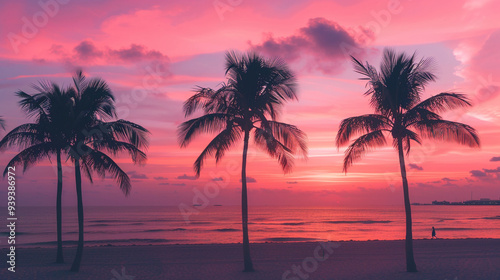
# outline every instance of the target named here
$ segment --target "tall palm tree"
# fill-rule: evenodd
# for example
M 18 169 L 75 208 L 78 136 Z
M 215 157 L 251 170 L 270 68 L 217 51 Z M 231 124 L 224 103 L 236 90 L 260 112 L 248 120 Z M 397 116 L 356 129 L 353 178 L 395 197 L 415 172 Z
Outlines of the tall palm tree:
M 46 127 L 54 122 L 59 122 L 61 141 L 65 144 L 61 153 L 65 153 L 74 164 L 78 209 L 79 236 L 76 255 L 71 268 L 72 271 L 79 271 L 83 251 L 84 239 L 84 223 L 81 176 L 82 169 L 91 182 L 93 171 L 103 178 L 108 172 L 118 181 L 120 189 L 128 196 L 131 188 L 130 177 L 113 160 L 106 152 L 116 155 L 121 152 L 128 152 L 134 163 L 143 163 L 146 159 L 146 154 L 140 150 L 148 145 L 147 135 L 148 131 L 140 125 L 123 120 L 107 121 L 116 117 L 113 94 L 104 80 L 95 78 L 87 81 L 81 70 L 73 79 L 75 85 L 63 92 L 64 98 L 67 102 L 59 104 L 61 108 L 57 107 L 54 102 L 50 102 L 46 92 L 33 97 L 34 101 L 23 103 L 22 107 L 26 109 L 35 104 L 41 108 L 27 110 L 32 113 L 37 111 L 38 121 L 34 124 L 29 124 L 11 135 L 7 143 L 20 145 L 24 149 L 9 162 L 8 166 L 21 165 L 26 169 L 38 161 L 47 157 L 52 153 L 58 153 L 50 133 L 45 132 Z M 29 100 L 30 96 L 25 96 L 25 100 Z M 57 173 L 62 175 L 60 167 Z
M 218 89 L 204 88 L 198 88 L 195 94 L 186 101 L 184 105 L 185 117 L 189 116 L 199 109 L 203 112 L 203 116 L 186 121 L 179 126 L 179 140 L 181 147 L 186 147 L 198 133 L 218 133 L 215 137 L 202 152 L 195 162 L 194 167 L 197 176 L 199 176 L 205 159 L 209 156 L 215 156 L 217 163 L 221 159 L 226 151 L 237 141 L 243 137 L 244 144 L 243 149 L 241 179 L 242 185 L 242 195 L 241 199 L 243 240 L 244 271 L 254 271 L 250 253 L 248 226 L 247 183 L 246 169 L 249 140 L 252 131 L 255 144 L 266 151 L 270 156 L 278 160 L 284 172 L 290 172 L 293 165 L 293 155 L 299 151 L 306 157 L 307 151 L 304 133 L 295 126 L 277 121 L 281 108 L 287 100 L 297 99 L 294 76 L 283 61 L 278 59 L 268 60 L 256 54 L 247 54 L 239 55 L 229 51 L 226 55 L 226 74 L 227 82 L 222 84 Z
M 0 149 L 2 150 L 12 146 L 19 146 L 23 151 L 19 155 L 31 153 L 35 150 L 41 151 L 37 157 L 29 161 L 24 161 L 24 172 L 31 165 L 48 157 L 52 154 L 56 154 L 57 162 L 57 196 L 56 200 L 57 232 L 57 250 L 56 263 L 64 263 L 62 244 L 62 173 L 61 154 L 67 145 L 64 133 L 67 128 L 65 124 L 68 114 L 66 109 L 71 102 L 71 100 L 65 89 L 61 89 L 57 84 L 45 82 L 41 82 L 33 87 L 38 93 L 31 95 L 21 90 L 15 94 L 22 100 L 18 103 L 28 116 L 36 118 L 35 122 L 23 124 L 10 131 L 0 142 Z M 4 170 L 3 177 L 7 174 L 9 165 L 15 163 L 11 161 Z
M 403 186 L 406 217 L 406 260 L 408 273 L 417 271 L 413 253 L 411 208 L 404 156 L 409 154 L 412 141 L 421 144 L 421 138 L 428 138 L 447 141 L 452 141 L 471 147 L 479 147 L 480 141 L 475 129 L 465 124 L 445 120 L 438 114 L 447 110 L 472 106 L 465 95 L 448 92 L 440 93 L 421 102 L 420 97 L 428 83 L 435 80 L 435 76 L 431 71 L 432 60 L 428 59 L 417 60 L 414 54 L 410 56 L 404 53 L 396 54 L 393 50 L 385 49 L 382 63 L 378 72 L 371 64 L 364 65 L 352 56 L 356 72 L 364 76 L 361 80 L 367 80 L 368 89 L 365 94 L 371 97 L 370 104 L 375 110 L 375 114 L 369 114 L 345 119 L 341 122 L 336 139 L 337 147 L 347 144 L 354 135 L 362 134 L 350 144 L 345 153 L 343 168 L 344 172 L 369 149 L 386 145 L 386 136 L 393 136 L 393 146 L 398 152 Z
M 0 116 L 0 128 L 4 130 L 5 130 L 5 119 L 4 121 L 3 117 Z
M 78 210 L 79 238 L 76 255 L 71 268 L 72 271 L 79 271 L 83 251 L 84 237 L 84 219 L 82 194 L 81 171 L 92 181 L 92 171 L 103 177 L 109 172 L 117 181 L 120 188 L 126 196 L 130 193 L 131 185 L 130 179 L 126 172 L 121 169 L 106 152 L 115 155 L 121 152 L 128 152 L 134 163 L 144 163 L 147 157 L 141 149 L 147 148 L 148 144 L 147 134 L 148 130 L 137 124 L 124 120 L 106 121 L 117 117 L 114 105 L 114 97 L 108 85 L 103 79 L 95 78 L 87 81 L 81 70 L 74 78 L 74 87 L 72 93 L 73 106 L 71 108 L 71 114 L 70 121 L 73 127 L 68 134 L 69 146 L 68 154 L 74 164 Z

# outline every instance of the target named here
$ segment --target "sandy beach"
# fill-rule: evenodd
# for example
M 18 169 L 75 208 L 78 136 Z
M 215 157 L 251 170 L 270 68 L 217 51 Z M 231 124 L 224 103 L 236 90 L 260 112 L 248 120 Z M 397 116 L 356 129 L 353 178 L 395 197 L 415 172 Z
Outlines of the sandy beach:
M 46 248 L 19 248 L 17 254 L 16 273 L 8 272 L 4 264 L 0 275 L 0 279 L 108 279 L 136 279 L 186 279 L 218 279 L 327 279 L 331 280 L 350 279 L 440 279 L 444 280 L 483 279 L 500 279 L 500 239 L 465 239 L 461 240 L 415 240 L 415 255 L 419 273 L 405 273 L 404 248 L 404 241 L 367 241 L 333 242 L 321 245 L 317 242 L 252 244 L 251 248 L 256 272 L 250 273 L 241 273 L 242 267 L 241 244 L 173 245 L 149 246 L 120 246 L 86 247 L 80 273 L 69 273 L 70 260 L 75 252 L 75 248 L 65 248 L 65 252 L 67 263 L 61 265 L 53 263 L 55 250 Z M 293 266 L 302 268 L 298 273 L 293 273 Z M 6 256 L 6 251 L 3 247 L 1 255 Z

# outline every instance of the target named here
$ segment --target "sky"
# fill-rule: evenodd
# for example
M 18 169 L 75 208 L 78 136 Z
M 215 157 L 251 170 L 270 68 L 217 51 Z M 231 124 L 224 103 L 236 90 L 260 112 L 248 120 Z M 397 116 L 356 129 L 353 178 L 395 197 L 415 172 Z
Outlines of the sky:
M 249 0 L 182 1 L 80 0 L 0 1 L 0 114 L 6 120 L 7 130 L 30 121 L 19 109 L 15 92 L 21 90 L 33 93 L 32 84 L 48 80 L 69 86 L 76 69 L 83 69 L 87 76 L 105 78 L 114 93 L 119 117 L 142 125 L 151 131 L 147 164 L 136 166 L 124 155 L 115 158 L 132 179 L 132 193 L 126 198 L 111 178 L 97 179 L 92 184 L 84 178 L 84 205 L 180 205 L 206 202 L 210 204 L 239 205 L 241 191 L 240 176 L 242 144 L 236 145 L 217 166 L 214 159 L 207 160 L 200 177 L 196 179 L 192 166 L 196 158 L 213 135 L 200 136 L 186 148 L 179 148 L 176 129 L 184 120 L 182 105 L 197 86 L 217 88 L 224 80 L 224 53 L 229 50 L 240 52 L 254 51 L 268 57 L 282 57 L 297 76 L 299 100 L 285 104 L 280 121 L 296 125 L 308 135 L 308 158 L 297 158 L 292 172 L 284 175 L 278 164 L 251 143 L 247 169 L 250 205 L 293 205 L 316 206 L 361 205 L 402 205 L 403 199 L 397 152 L 390 145 L 370 152 L 345 173 L 341 171 L 345 147 L 336 148 L 334 141 L 341 119 L 373 112 L 364 93 L 366 85 L 353 70 L 349 54 L 378 67 L 384 47 L 434 58 L 433 69 L 438 77 L 436 82 L 428 86 L 423 98 L 447 91 L 467 94 L 474 106 L 466 110 L 457 110 L 444 114 L 445 119 L 467 123 L 477 129 L 481 139 L 481 148 L 473 149 L 463 146 L 426 140 L 422 146 L 415 145 L 406 160 L 412 202 L 428 203 L 434 200 L 458 201 L 483 198 L 500 199 L 500 154 L 498 141 L 500 134 L 500 67 L 500 22 L 497 15 L 500 8 L 500 2 L 488 0 L 428 1 L 394 0 L 280 1 Z M 54 158 L 17 174 L 17 204 L 23 206 L 54 206 L 56 193 L 56 170 Z M 73 206 L 76 200 L 73 168 L 69 160 L 64 165 L 63 205 Z M 12 149 L 0 153 L 2 169 L 18 150 Z M 6 204 L 6 179 L 2 179 L 0 191 L 1 205 Z

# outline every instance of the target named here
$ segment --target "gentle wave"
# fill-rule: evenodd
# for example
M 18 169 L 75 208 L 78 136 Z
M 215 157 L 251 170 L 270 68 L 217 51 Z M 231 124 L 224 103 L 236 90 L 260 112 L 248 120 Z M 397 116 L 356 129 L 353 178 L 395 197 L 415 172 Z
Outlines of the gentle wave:
M 482 219 L 500 219 L 500 216 L 495 216 L 493 217 L 485 217 Z
M 155 243 L 169 243 L 185 241 L 181 239 L 173 240 L 175 239 L 139 239 L 117 239 L 97 240 L 93 240 L 85 241 L 85 244 L 91 244 L 89 245 L 96 244 L 102 245 L 113 244 L 126 244 L 135 245 Z M 57 245 L 57 241 L 49 241 L 45 242 L 39 242 L 27 243 L 24 245 L 37 246 L 48 246 Z M 63 245 L 76 245 L 79 243 L 76 241 L 63 241 Z
M 384 220 L 380 221 L 370 220 L 365 220 L 355 221 L 349 220 L 346 220 L 342 221 L 324 221 L 324 223 L 337 224 L 375 224 L 382 223 L 380 224 L 390 223 L 394 221 Z
M 226 228 L 222 228 L 220 229 L 215 229 L 212 231 L 225 232 L 233 232 L 242 231 L 238 229 Z
M 188 229 L 182 228 L 176 228 L 174 229 L 152 229 L 142 231 L 144 232 L 160 232 L 177 231 L 184 231 Z
M 295 242 L 306 241 L 317 241 L 318 239 L 313 238 L 309 238 L 291 237 L 277 237 L 273 238 L 268 238 L 260 239 L 261 241 L 274 242 L 292 242 L 297 241 Z

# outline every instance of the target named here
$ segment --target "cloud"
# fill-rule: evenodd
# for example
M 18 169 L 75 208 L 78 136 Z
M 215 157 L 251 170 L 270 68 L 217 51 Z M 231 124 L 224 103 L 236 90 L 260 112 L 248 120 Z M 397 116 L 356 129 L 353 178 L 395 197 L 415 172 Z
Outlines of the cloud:
M 184 186 L 187 184 L 183 183 L 175 183 L 171 185 L 175 186 Z
M 366 40 L 371 39 L 371 33 L 362 29 L 362 33 L 356 33 L 352 30 L 348 30 L 336 23 L 323 18 L 311 18 L 306 26 L 298 30 L 297 34 L 286 37 L 279 38 L 275 38 L 272 34 L 268 34 L 266 39 L 261 44 L 255 45 L 251 45 L 253 49 L 257 51 L 273 57 L 282 57 L 288 62 L 293 62 L 302 59 L 306 59 L 306 67 L 310 70 L 318 70 L 328 74 L 341 72 L 342 68 L 342 62 L 350 59 L 349 55 L 361 56 L 365 54 L 365 50 L 363 46 Z
M 109 50 L 109 55 L 111 56 L 127 62 L 135 62 L 145 60 L 160 60 L 166 57 L 160 52 L 155 50 L 147 50 L 144 46 L 135 44 L 131 44 L 130 48 L 124 48 L 116 50 Z
M 481 170 L 470 170 L 471 176 L 479 179 L 482 181 L 491 182 L 496 182 L 500 180 L 500 167 L 498 167 L 494 169 L 487 169 L 483 168 L 481 172 Z
M 485 172 L 478 170 L 471 170 L 470 172 L 472 177 L 483 178 L 483 177 L 487 177 L 487 174 Z
M 423 169 L 423 167 L 416 164 L 409 163 L 411 164 L 408 165 L 411 170 L 417 170 L 422 171 Z
M 449 178 L 447 177 L 440 179 L 444 182 L 446 183 L 443 185 L 448 186 L 455 186 L 454 182 L 456 182 L 459 180 Z
M 500 173 L 500 167 L 495 168 L 497 169 L 484 169 L 482 170 L 486 173 Z
M 103 56 L 103 52 L 97 49 L 97 48 L 93 43 L 93 42 L 86 40 L 84 40 L 74 48 L 74 52 L 75 52 L 78 59 L 81 60 L 92 60 L 96 58 L 101 57 Z
M 500 161 L 500 157 L 493 157 L 489 160 L 492 162 L 495 162 Z
M 254 178 L 252 177 L 246 177 L 247 181 L 247 183 L 255 183 L 258 181 Z M 241 179 L 238 181 L 241 182 Z
M 446 178 L 442 178 L 441 180 L 449 183 L 450 182 L 456 181 L 458 180 L 452 179 L 445 177 Z
M 433 188 L 436 186 L 431 185 L 433 184 L 425 183 L 411 183 L 411 185 L 414 185 L 418 187 L 419 188 Z M 433 183 L 435 182 L 431 182 L 429 183 Z
M 102 59 L 106 62 L 115 62 L 136 63 L 142 61 L 168 61 L 168 57 L 157 50 L 148 50 L 145 46 L 137 44 L 131 44 L 129 47 L 117 49 L 112 49 L 108 47 L 100 49 L 91 41 L 88 40 L 84 40 L 74 47 L 73 52 L 74 53 L 73 57 L 82 62 L 88 62 L 97 59 Z M 64 51 L 61 50 L 61 46 L 53 45 L 50 51 L 55 54 L 64 55 Z
M 298 181 L 287 181 L 286 184 L 298 184 Z
M 130 178 L 135 179 L 148 179 L 147 175 L 145 174 L 138 173 L 135 171 L 131 171 L 127 173 L 130 177 Z
M 177 179 L 184 180 L 197 180 L 197 177 L 195 176 L 190 176 L 186 174 L 184 174 L 182 175 L 177 177 Z
M 223 181 L 223 178 L 221 177 L 215 177 L 217 178 L 213 178 L 212 181 Z
M 490 34 L 484 42 L 478 40 L 468 43 L 464 43 L 463 46 L 464 50 L 459 48 L 457 52 L 461 51 L 467 54 L 467 47 L 469 43 L 471 49 L 477 48 L 476 43 L 480 41 L 481 45 L 478 51 L 472 54 L 465 55 L 465 57 L 470 56 L 470 59 L 462 58 L 464 64 L 467 65 L 463 72 L 468 80 L 476 86 L 475 93 L 473 97 L 475 104 L 484 103 L 496 98 L 500 95 L 500 83 L 498 80 L 498 67 L 497 62 L 500 58 L 500 54 L 498 51 L 498 47 L 500 44 L 500 30 L 497 30 Z
M 168 178 L 161 176 L 157 176 L 159 177 L 154 177 L 155 180 L 168 180 Z
M 166 182 L 161 182 L 163 183 L 159 183 L 159 185 L 170 185 L 170 183 Z

